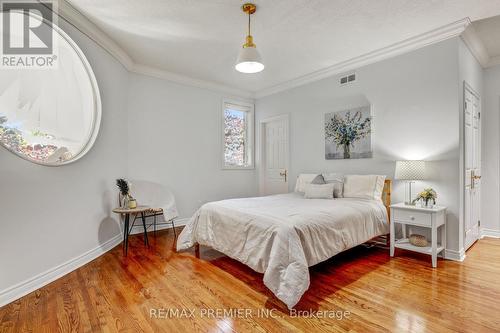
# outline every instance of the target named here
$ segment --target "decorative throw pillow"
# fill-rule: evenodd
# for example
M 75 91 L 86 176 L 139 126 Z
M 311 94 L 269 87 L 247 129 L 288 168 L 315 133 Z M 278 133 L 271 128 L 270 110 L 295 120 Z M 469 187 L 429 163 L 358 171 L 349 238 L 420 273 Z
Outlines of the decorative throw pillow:
M 318 175 L 319 174 L 299 174 L 299 177 L 298 175 L 297 180 L 295 188 L 295 192 L 305 192 L 306 186 L 312 182 Z
M 344 190 L 343 194 L 345 198 L 359 198 L 381 200 L 382 193 L 386 176 L 378 175 L 347 175 L 344 179 Z
M 334 197 L 337 198 L 341 198 L 343 197 L 344 177 L 342 174 L 336 173 L 324 173 L 322 175 L 325 182 L 326 183 L 330 183 L 334 184 Z
M 322 175 L 317 175 L 311 182 L 311 184 L 326 184 L 326 183 Z
M 306 187 L 305 191 L 304 198 L 309 199 L 333 199 L 333 194 L 334 184 L 308 184 Z

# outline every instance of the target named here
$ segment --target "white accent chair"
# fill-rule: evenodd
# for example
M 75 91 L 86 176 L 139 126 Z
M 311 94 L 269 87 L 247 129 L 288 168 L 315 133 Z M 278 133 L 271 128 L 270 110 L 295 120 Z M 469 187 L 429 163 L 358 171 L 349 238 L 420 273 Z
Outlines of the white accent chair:
M 130 180 L 130 193 L 137 201 L 138 205 L 151 207 L 151 210 L 146 213 L 146 218 L 151 217 L 153 218 L 153 222 L 147 227 L 149 228 L 153 225 L 155 236 L 156 234 L 157 225 L 171 224 L 174 232 L 174 236 L 176 237 L 174 219 L 178 217 L 178 214 L 174 197 L 168 188 L 163 185 L 149 181 L 139 180 Z

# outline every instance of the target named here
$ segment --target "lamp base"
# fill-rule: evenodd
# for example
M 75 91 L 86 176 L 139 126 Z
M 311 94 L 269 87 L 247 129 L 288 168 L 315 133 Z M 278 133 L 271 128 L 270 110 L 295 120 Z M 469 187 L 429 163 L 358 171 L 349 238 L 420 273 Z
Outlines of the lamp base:
M 415 204 L 412 199 L 412 181 L 409 181 L 405 183 L 405 205 L 411 206 L 415 206 Z

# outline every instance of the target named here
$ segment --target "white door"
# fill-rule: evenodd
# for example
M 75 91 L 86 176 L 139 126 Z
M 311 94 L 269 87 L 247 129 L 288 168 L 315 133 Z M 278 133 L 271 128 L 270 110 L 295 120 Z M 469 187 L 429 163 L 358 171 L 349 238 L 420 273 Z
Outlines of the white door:
M 261 173 L 261 194 L 264 195 L 287 193 L 289 180 L 288 170 L 289 156 L 289 120 L 288 115 L 284 115 L 265 120 L 261 122 L 261 164 L 262 168 Z
M 465 153 L 465 198 L 464 202 L 465 236 L 465 249 L 467 249 L 479 238 L 480 218 L 480 207 L 481 163 L 481 140 L 480 101 L 479 97 L 471 89 L 466 86 L 464 90 L 464 119 Z

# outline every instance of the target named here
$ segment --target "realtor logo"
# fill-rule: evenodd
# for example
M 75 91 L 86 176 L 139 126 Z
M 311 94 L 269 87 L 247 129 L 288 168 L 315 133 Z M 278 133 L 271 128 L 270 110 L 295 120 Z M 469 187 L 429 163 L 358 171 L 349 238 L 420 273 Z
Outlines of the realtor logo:
M 2 47 L 0 68 L 54 68 L 57 57 L 55 53 L 54 42 L 54 31 L 53 27 L 55 14 L 52 2 L 25 1 L 9 1 L 0 1 L 2 13 L 1 17 L 2 39 Z

